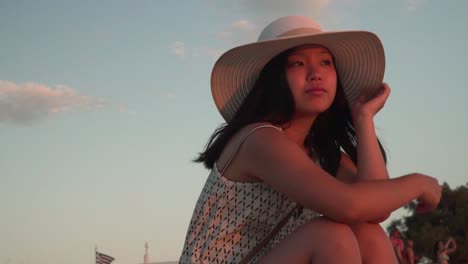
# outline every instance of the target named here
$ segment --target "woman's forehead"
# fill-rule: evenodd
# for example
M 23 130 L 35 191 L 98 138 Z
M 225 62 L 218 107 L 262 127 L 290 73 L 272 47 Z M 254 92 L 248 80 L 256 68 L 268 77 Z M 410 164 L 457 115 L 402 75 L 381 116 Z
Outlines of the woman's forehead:
M 306 51 L 313 51 L 319 53 L 327 54 L 331 54 L 329 50 L 325 47 L 321 45 L 313 44 L 307 44 L 295 47 L 294 47 L 289 55 L 293 55 L 300 54 Z

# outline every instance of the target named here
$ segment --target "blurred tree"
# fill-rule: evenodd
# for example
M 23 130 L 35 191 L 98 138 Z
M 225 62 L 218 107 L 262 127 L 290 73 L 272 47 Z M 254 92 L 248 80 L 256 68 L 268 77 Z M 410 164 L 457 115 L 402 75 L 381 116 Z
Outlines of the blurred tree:
M 408 216 L 404 216 L 400 219 L 394 220 L 387 226 L 387 232 L 389 233 L 396 228 L 400 230 L 405 239 L 410 239 L 414 241 L 414 250 L 416 255 L 433 259 L 433 246 L 437 240 L 446 240 L 451 236 L 457 241 L 457 250 L 450 255 L 450 263 L 468 263 L 468 184 L 456 188 L 452 190 L 447 183 L 443 183 L 443 188 L 441 201 L 437 209 L 429 213 L 419 214 L 415 212 L 417 202 L 413 201 L 403 207 L 409 212 Z

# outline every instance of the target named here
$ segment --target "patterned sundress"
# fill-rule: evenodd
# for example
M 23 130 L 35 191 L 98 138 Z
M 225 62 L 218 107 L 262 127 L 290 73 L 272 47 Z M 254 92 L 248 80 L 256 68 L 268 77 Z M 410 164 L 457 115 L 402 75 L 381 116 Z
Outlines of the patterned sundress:
M 232 181 L 223 176 L 223 172 L 228 166 L 236 152 L 234 151 L 223 170 L 219 171 L 216 163 L 209 175 L 196 204 L 189 226 L 179 263 L 238 263 L 258 244 L 267 236 L 276 225 L 280 221 L 292 210 L 296 210 L 293 215 L 273 238 L 262 248 L 256 253 L 249 263 L 254 263 L 280 242 L 284 238 L 304 223 L 319 216 L 319 214 L 306 208 L 300 209 L 296 207 L 296 203 L 290 200 L 284 195 L 262 182 L 238 182 Z M 237 150 L 247 137 L 251 133 L 258 129 L 281 129 L 270 124 L 259 124 L 251 129 L 238 143 Z

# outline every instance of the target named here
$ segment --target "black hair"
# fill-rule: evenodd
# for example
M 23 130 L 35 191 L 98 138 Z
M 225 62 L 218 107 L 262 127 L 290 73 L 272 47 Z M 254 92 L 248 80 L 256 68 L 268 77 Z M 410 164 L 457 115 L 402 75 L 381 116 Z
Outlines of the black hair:
M 437 261 L 438 263 L 439 243 L 444 242 L 444 240 L 439 240 L 441 239 L 437 240 L 436 241 L 433 247 L 433 259 L 436 263 Z
M 217 128 L 209 140 L 204 151 L 194 161 L 203 163 L 207 169 L 212 169 L 215 162 L 221 154 L 225 146 L 235 133 L 247 125 L 258 122 L 267 122 L 278 126 L 287 124 L 293 118 L 295 103 L 287 83 L 284 68 L 287 58 L 291 50 L 287 50 L 273 58 L 262 70 L 252 90 L 246 97 L 239 109 L 231 120 Z M 311 127 L 303 144 L 309 152 L 309 157 L 313 155 L 319 158 L 321 167 L 335 177 L 340 163 L 341 151 L 345 152 L 356 165 L 357 163 L 357 139 L 349 108 L 338 78 L 336 95 L 332 104 L 327 110 L 319 115 Z M 379 140 L 378 144 L 386 163 L 386 154 Z

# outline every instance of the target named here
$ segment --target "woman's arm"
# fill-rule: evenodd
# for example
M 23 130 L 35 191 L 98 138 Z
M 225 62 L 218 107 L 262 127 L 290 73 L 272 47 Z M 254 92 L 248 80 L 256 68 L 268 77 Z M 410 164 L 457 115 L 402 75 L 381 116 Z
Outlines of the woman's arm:
M 364 181 L 366 180 L 358 178 L 357 168 L 351 158 L 346 155 L 345 153 L 341 153 L 340 165 L 337 172 L 336 178 L 345 183 L 349 184 L 354 183 L 360 181 Z M 389 217 L 391 213 L 386 214 L 380 217 L 369 221 L 371 223 L 380 223 L 384 221 Z
M 351 109 L 352 116 L 357 138 L 357 167 L 347 156 L 343 154 L 340 161 L 340 167 L 337 174 L 337 178 L 345 182 L 351 182 L 375 180 L 385 179 L 389 179 L 387 168 L 376 136 L 373 118 L 378 111 L 383 107 L 390 92 L 389 86 L 384 83 L 379 94 L 371 100 L 367 102 L 358 101 Z M 368 221 L 374 223 L 380 223 L 387 219 L 390 215 L 389 213 Z
M 408 264 L 415 264 L 414 256 L 414 252 L 412 248 L 409 248 L 407 251 L 407 258 Z
M 245 173 L 260 179 L 291 199 L 336 221 L 350 223 L 369 221 L 386 215 L 419 196 L 423 198 L 433 207 L 437 205 L 440 198 L 440 187 L 434 178 L 418 174 L 408 175 L 393 179 L 366 181 L 361 181 L 351 184 L 346 184 L 334 178 L 314 163 L 310 159 L 304 151 L 281 132 L 271 128 L 264 128 L 253 132 L 246 140 L 239 150 L 236 160 L 241 164 Z
M 388 179 L 389 177 L 385 162 L 379 146 L 374 126 L 373 117 L 366 116 L 362 116 L 359 121 L 355 121 L 355 127 L 357 138 L 357 181 Z
M 457 245 L 455 239 L 453 238 L 449 238 L 445 246 L 446 250 L 446 253 L 449 254 L 453 252 L 457 249 Z M 451 244 L 451 248 L 450 246 Z
M 380 149 L 375 131 L 374 122 L 374 117 L 383 107 L 390 93 L 390 87 L 385 83 L 383 83 L 381 89 L 377 95 L 367 102 L 361 101 L 356 102 L 351 109 L 352 116 L 357 138 L 357 181 L 388 179 L 389 177 L 384 159 Z
M 398 247 L 394 247 L 395 254 L 399 263 L 403 263 L 403 257 L 401 249 Z

